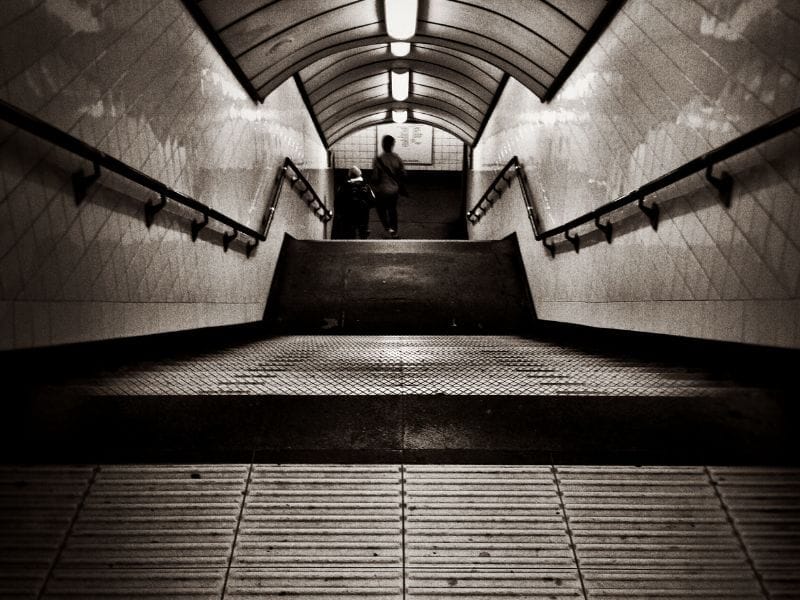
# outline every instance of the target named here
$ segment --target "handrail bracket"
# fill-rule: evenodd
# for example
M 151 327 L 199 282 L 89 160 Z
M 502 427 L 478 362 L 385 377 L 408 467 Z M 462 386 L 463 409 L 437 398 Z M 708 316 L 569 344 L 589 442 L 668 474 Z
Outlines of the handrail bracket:
M 576 253 L 579 253 L 580 247 L 580 238 L 579 234 L 570 235 L 569 231 L 565 231 L 564 234 L 566 239 L 572 244 L 574 249 Z
M 203 221 L 192 220 L 191 229 L 191 238 L 193 242 L 197 240 L 200 232 L 203 228 L 207 226 L 209 222 L 209 217 L 207 213 L 203 213 Z
M 82 168 L 73 173 L 72 178 L 73 191 L 76 205 L 80 205 L 87 195 L 89 187 L 98 180 L 101 174 L 101 168 L 99 163 L 95 161 L 93 163 L 93 172 L 85 176 Z
M 596 226 L 604 235 L 608 244 L 612 243 L 613 228 L 613 224 L 610 220 L 605 223 L 600 223 L 600 215 L 596 215 L 594 221 Z
M 238 236 L 239 231 L 236 229 L 234 229 L 232 234 L 225 232 L 223 234 L 223 248 L 225 252 L 227 252 L 232 241 L 236 239 Z
M 658 204 L 654 202 L 651 206 L 644 205 L 644 196 L 639 196 L 638 201 L 638 207 L 647 217 L 653 230 L 657 231 L 658 228 L 660 211 Z
M 155 204 L 152 199 L 149 199 L 145 205 L 145 223 L 148 229 L 152 226 L 156 214 L 162 210 L 167 205 L 167 199 L 165 195 L 161 194 L 159 203 Z
M 547 239 L 549 238 L 544 238 L 543 237 L 542 242 L 545 248 L 549 251 L 551 258 L 555 258 L 556 252 L 556 247 L 555 242 L 551 241 L 548 245 Z
M 257 239 L 247 243 L 245 251 L 246 253 L 246 257 L 250 259 L 252 252 L 256 249 L 259 244 L 259 239 L 258 241 Z
M 717 189 L 720 199 L 725 207 L 729 208 L 731 203 L 733 184 L 733 179 L 729 172 L 725 171 L 721 171 L 719 176 L 715 176 L 713 173 L 714 164 L 709 164 L 706 169 L 705 174 L 706 179 Z

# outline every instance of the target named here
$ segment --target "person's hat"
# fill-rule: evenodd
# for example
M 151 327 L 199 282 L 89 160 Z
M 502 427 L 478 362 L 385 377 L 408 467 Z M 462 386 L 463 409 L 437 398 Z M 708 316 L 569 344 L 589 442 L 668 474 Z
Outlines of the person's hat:
M 348 172 L 348 178 L 352 179 L 356 178 L 361 177 L 362 174 L 360 168 L 356 166 L 351 166 Z

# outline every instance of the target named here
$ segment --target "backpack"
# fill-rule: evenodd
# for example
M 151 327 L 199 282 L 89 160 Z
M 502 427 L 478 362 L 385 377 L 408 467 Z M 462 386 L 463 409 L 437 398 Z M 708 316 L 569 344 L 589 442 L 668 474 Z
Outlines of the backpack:
M 357 206 L 363 209 L 371 208 L 374 204 L 375 195 L 368 183 L 362 181 L 356 183 L 350 184 L 351 189 L 352 205 Z

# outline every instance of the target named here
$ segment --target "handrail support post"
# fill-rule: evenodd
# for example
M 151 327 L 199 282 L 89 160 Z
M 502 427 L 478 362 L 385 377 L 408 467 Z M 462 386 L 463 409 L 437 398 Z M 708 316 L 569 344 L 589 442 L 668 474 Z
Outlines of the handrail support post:
M 160 202 L 157 204 L 153 203 L 152 197 L 145 205 L 145 223 L 148 229 L 152 226 L 156 214 L 162 210 L 167 205 L 167 197 L 162 193 L 160 196 Z
M 76 205 L 80 205 L 87 195 L 88 189 L 90 186 L 98 180 L 101 174 L 101 168 L 99 163 L 95 161 L 93 164 L 93 172 L 88 175 L 84 175 L 82 167 L 72 174 L 72 179 L 73 191 Z
M 729 208 L 731 203 L 733 184 L 733 179 L 729 172 L 722 170 L 719 176 L 715 176 L 713 173 L 714 164 L 709 164 L 706 169 L 705 174 L 706 179 L 717 189 L 720 199 L 725 207 Z

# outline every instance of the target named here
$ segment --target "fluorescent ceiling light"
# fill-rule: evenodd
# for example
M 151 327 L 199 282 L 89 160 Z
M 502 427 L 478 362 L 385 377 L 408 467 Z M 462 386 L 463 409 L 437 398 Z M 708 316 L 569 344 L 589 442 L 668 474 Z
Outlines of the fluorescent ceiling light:
M 392 119 L 394 123 L 405 123 L 407 120 L 407 109 L 392 109 Z
M 417 18 L 417 0 L 384 0 L 385 13 L 387 33 L 392 39 L 399 40 L 406 40 L 410 38 L 415 34 Z
M 409 86 L 410 72 L 407 70 L 400 71 L 396 70 L 391 70 L 391 94 L 394 101 L 404 101 L 408 98 L 409 92 Z
M 409 54 L 412 45 L 408 42 L 390 42 L 390 48 L 391 54 L 397 57 L 403 57 Z

